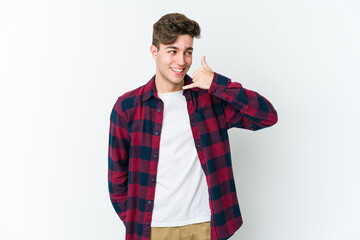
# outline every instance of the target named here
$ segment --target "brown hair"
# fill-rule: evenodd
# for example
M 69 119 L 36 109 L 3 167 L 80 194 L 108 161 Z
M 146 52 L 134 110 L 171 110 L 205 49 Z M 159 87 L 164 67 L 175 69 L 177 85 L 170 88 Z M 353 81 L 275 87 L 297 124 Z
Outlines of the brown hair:
M 160 50 L 160 43 L 165 45 L 174 43 L 179 35 L 189 35 L 192 37 L 200 38 L 200 27 L 197 22 L 188 18 L 184 15 L 179 13 L 170 13 L 161 17 L 153 26 L 153 35 L 152 44 L 156 46 Z

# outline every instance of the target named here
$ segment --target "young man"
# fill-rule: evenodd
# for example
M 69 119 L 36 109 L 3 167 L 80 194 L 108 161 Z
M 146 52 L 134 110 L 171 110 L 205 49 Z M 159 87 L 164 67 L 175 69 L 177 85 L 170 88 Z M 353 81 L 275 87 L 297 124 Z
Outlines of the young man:
M 152 45 L 149 50 L 156 63 L 156 74 L 145 84 L 120 96 L 113 107 L 110 118 L 109 156 L 108 161 L 109 167 L 108 174 L 110 198 L 116 212 L 124 223 L 126 230 L 126 240 L 162 240 L 166 239 L 177 240 L 227 240 L 242 224 L 242 219 L 237 198 L 231 163 L 231 157 L 227 130 L 233 127 L 251 130 L 257 130 L 274 125 L 277 121 L 277 113 L 269 101 L 257 93 L 243 88 L 241 84 L 211 70 L 203 56 L 201 61 L 202 67 L 194 72 L 192 79 L 187 73 L 192 63 L 193 37 L 200 37 L 200 26 L 180 13 L 166 14 L 154 24 Z

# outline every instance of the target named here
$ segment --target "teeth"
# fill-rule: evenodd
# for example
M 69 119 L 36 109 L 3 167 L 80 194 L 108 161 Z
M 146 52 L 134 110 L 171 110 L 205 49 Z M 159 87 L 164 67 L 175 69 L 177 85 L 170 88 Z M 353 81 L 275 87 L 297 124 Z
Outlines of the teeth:
M 179 73 L 183 71 L 185 69 L 177 70 L 179 69 L 170 68 L 173 70 Z

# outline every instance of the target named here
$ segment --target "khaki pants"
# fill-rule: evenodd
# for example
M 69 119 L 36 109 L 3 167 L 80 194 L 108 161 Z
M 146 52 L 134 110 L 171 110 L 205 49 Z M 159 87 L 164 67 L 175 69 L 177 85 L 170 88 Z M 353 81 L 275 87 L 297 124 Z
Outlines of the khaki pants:
M 151 227 L 151 233 L 150 240 L 211 240 L 210 231 L 210 221 L 207 222 L 199 223 L 182 226 L 176 227 Z

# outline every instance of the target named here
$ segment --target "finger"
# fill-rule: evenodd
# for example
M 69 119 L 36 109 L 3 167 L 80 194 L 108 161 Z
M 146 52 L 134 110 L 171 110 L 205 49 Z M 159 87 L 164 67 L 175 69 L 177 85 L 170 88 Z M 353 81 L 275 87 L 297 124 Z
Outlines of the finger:
M 192 76 L 195 77 L 196 77 L 196 76 L 199 72 L 201 69 L 199 69 L 195 71 Z
M 182 87 L 183 89 L 187 89 L 191 88 L 196 87 L 195 83 L 191 83 L 191 84 L 186 85 Z

